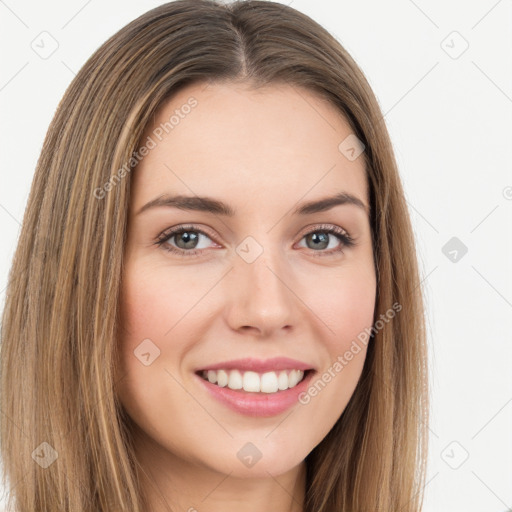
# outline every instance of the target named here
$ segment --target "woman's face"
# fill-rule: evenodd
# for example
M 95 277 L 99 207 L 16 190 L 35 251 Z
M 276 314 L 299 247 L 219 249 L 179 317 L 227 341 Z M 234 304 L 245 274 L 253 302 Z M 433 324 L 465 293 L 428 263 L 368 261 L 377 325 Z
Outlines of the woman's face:
M 239 84 L 201 84 L 185 88 L 161 109 L 142 140 L 147 149 L 132 176 L 132 192 L 121 300 L 120 371 L 117 391 L 122 404 L 140 431 L 138 442 L 152 453 L 152 468 L 200 467 L 234 476 L 259 477 L 281 474 L 297 466 L 327 434 L 344 410 L 356 387 L 366 355 L 366 346 L 360 343 L 357 354 L 352 343 L 373 321 L 376 286 L 364 162 L 351 136 L 352 130 L 333 106 L 306 90 L 285 85 L 252 91 Z M 352 202 L 308 205 L 343 194 L 354 196 L 361 205 Z

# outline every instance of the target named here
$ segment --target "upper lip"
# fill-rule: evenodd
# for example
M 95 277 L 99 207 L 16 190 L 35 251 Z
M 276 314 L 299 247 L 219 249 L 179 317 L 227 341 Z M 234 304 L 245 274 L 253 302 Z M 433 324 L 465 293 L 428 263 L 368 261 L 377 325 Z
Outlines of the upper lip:
M 228 370 L 236 369 L 244 371 L 265 372 L 291 369 L 306 370 L 311 370 L 315 369 L 309 364 L 287 357 L 277 357 L 263 360 L 252 358 L 246 358 L 226 361 L 198 368 L 196 371 L 213 370 L 223 369 Z

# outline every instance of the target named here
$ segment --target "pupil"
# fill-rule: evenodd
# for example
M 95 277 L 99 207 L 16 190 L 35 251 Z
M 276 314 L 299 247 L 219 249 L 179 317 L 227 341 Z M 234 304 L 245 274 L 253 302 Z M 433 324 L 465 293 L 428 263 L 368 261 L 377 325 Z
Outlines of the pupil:
M 315 243 L 316 247 L 320 246 L 319 245 L 319 244 L 315 242 L 319 242 L 321 246 L 322 244 L 322 248 L 324 248 L 328 246 L 328 237 L 327 233 L 319 232 L 322 234 L 319 236 L 315 233 L 311 234 L 312 239 Z
M 187 249 L 188 248 L 192 248 L 194 247 L 193 243 L 198 241 L 197 240 L 198 235 L 193 233 L 187 232 L 183 232 L 178 235 L 178 239 L 181 239 L 185 244 Z M 192 243 L 192 246 L 190 246 L 190 243 Z

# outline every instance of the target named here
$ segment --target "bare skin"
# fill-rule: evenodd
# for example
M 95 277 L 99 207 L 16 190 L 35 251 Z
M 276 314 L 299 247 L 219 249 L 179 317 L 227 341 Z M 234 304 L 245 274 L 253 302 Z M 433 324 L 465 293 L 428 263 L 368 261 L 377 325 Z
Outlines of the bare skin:
M 354 392 L 366 357 L 365 346 L 306 405 L 298 402 L 284 412 L 270 417 L 252 417 L 230 409 L 210 395 L 194 370 L 212 364 L 250 356 L 261 360 L 284 355 L 310 364 L 319 379 L 344 354 L 361 331 L 372 326 L 376 288 L 365 170 L 362 156 L 351 161 L 337 147 L 353 130 L 334 107 L 307 90 L 283 85 L 252 91 L 242 84 L 197 84 L 184 89 L 162 108 L 143 140 L 193 96 L 198 104 L 144 157 L 132 175 L 132 192 L 121 299 L 120 375 L 127 374 L 118 384 L 119 399 L 137 427 L 135 443 L 141 467 L 141 478 L 153 512 L 174 511 L 302 512 L 305 492 L 305 458 L 334 426 Z M 233 208 L 235 216 L 158 206 L 138 212 L 145 204 L 164 194 L 215 197 Z M 299 205 L 342 192 L 354 195 L 365 207 L 344 203 L 322 212 L 299 215 L 292 211 Z M 156 239 L 172 227 L 189 226 L 198 243 L 193 247 L 177 234 L 158 245 Z M 247 442 L 256 446 L 262 457 L 250 468 L 236 455 Z M 347 246 L 333 233 L 326 234 L 323 246 L 317 239 L 330 227 L 337 227 L 354 239 L 354 246 Z M 147 366 L 133 352 L 148 338 L 147 352 L 160 354 Z M 250 264 L 236 249 L 242 247 L 254 251 L 261 247 L 262 253 Z M 250 235 L 253 245 L 244 245 Z M 167 251 L 171 246 L 181 254 Z

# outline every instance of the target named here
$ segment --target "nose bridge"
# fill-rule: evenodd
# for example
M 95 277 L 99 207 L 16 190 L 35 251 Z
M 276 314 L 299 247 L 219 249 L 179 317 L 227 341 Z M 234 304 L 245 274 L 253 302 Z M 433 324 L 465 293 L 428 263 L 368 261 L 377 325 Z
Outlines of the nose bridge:
M 233 328 L 248 327 L 253 327 L 267 333 L 295 323 L 295 317 L 298 306 L 297 300 L 290 288 L 293 289 L 292 274 L 286 264 L 285 257 L 280 247 L 276 244 L 271 244 L 271 236 L 265 236 L 263 243 L 248 235 L 236 248 L 237 254 L 234 261 L 234 271 L 231 277 L 232 316 L 230 320 Z

